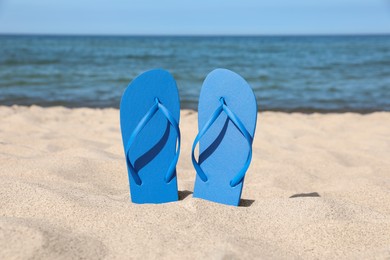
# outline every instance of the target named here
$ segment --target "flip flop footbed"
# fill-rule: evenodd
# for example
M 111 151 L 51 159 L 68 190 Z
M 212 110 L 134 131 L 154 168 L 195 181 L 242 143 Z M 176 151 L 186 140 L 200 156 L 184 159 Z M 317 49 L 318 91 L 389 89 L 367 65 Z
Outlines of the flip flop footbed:
M 243 181 L 234 187 L 230 187 L 230 182 L 242 168 L 246 163 L 249 150 L 249 145 L 242 134 L 223 111 L 216 121 L 211 126 L 199 142 L 199 164 L 203 171 L 207 176 L 208 179 L 205 183 L 197 174 L 195 182 L 194 193 L 194 197 L 201 198 L 212 201 L 232 205 L 238 205 L 240 200 L 243 185 Z M 224 69 L 216 69 L 209 74 L 204 81 L 200 95 L 198 109 L 198 127 L 200 131 L 213 114 L 221 105 L 220 99 L 223 98 L 227 107 L 236 115 L 253 138 L 255 132 L 257 115 L 257 106 L 256 99 L 251 88 L 243 78 L 234 72 Z
M 127 155 L 143 184 L 139 185 L 130 173 L 129 165 L 127 164 L 129 175 L 130 191 L 132 201 L 136 203 L 160 203 L 178 200 L 176 173 L 171 181 L 167 183 L 164 178 L 175 155 L 176 149 L 177 134 L 161 111 L 157 111 L 156 113 L 139 133 L 135 138 L 128 152 L 126 151 L 126 147 L 133 132 L 142 119 L 156 102 L 156 97 L 167 108 L 177 123 L 179 123 L 180 111 L 179 97 L 176 83 L 172 76 L 167 71 L 156 69 L 144 73 L 140 75 L 131 82 L 123 94 L 120 106 L 120 120 L 123 144 Z

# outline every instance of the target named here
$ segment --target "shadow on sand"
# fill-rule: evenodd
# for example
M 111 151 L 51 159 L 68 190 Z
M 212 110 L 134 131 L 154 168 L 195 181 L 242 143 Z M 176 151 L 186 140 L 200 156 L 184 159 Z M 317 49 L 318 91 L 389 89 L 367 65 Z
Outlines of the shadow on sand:
M 194 193 L 188 190 L 184 190 L 182 191 L 178 191 L 179 201 L 183 200 L 190 195 Z
M 193 194 L 193 192 L 188 190 L 181 190 L 183 191 L 178 191 L 179 201 L 181 201 L 185 199 L 192 194 Z M 256 200 L 246 199 L 241 199 L 240 202 L 239 207 L 250 207 L 255 201 Z
M 240 202 L 239 207 L 250 207 L 255 201 L 256 200 L 246 199 L 241 199 Z
M 310 193 L 305 193 L 295 194 L 289 197 L 290 198 L 306 197 L 321 197 L 317 192 L 314 192 Z

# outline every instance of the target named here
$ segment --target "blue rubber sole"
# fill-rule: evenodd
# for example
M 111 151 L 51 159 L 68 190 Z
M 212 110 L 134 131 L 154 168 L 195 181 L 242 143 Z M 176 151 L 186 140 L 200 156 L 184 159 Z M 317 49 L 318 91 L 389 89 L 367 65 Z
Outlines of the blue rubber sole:
M 238 206 L 240 202 L 244 179 L 232 188 L 231 181 L 247 162 L 250 147 L 242 134 L 228 117 L 222 112 L 218 118 L 207 131 L 205 135 L 199 140 L 199 164 L 204 173 L 207 175 L 207 181 L 203 181 L 197 173 L 196 177 L 193 196 L 199 198 L 223 204 Z M 223 98 L 227 106 L 240 120 L 253 139 L 254 136 L 257 118 L 257 106 L 256 99 L 250 86 L 242 77 L 235 73 L 226 69 L 216 69 L 207 76 L 203 84 L 200 95 L 198 109 L 198 129 L 201 131 L 212 115 L 221 105 L 221 98 Z
M 172 161 L 175 156 L 176 148 L 177 134 L 161 111 L 157 111 L 155 115 L 148 122 L 137 135 L 127 153 L 126 148 L 132 133 L 145 115 L 155 103 L 157 98 L 169 111 L 178 124 L 179 123 L 180 113 L 180 104 L 178 91 L 175 80 L 169 72 L 159 69 L 155 69 L 146 72 L 140 75 L 131 82 L 124 92 L 120 105 L 120 121 L 123 145 L 129 161 L 134 167 L 141 181 L 141 184 L 136 180 L 130 170 L 129 163 L 126 159 L 129 179 L 131 199 L 133 203 L 162 203 L 176 201 L 178 200 L 176 170 L 173 177 L 168 183 L 164 178 Z

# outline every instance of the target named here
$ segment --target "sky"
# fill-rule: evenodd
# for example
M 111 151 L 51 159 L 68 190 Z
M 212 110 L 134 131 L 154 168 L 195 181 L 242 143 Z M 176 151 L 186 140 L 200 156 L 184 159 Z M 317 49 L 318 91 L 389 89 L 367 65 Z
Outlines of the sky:
M 390 0 L 239 0 L 69 0 L 0 0 L 0 33 L 25 34 L 54 34 L 109 35 L 283 35 L 306 34 L 375 34 L 390 33 Z

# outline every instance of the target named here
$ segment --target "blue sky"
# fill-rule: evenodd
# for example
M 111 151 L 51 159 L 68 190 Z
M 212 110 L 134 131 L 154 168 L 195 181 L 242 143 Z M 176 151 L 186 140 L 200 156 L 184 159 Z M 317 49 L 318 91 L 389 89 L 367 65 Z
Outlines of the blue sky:
M 123 34 L 194 35 L 200 34 L 204 35 L 269 34 L 273 35 L 288 34 L 345 34 L 390 33 L 390 0 L 242 0 L 106 0 L 0 0 L 0 33 L 74 34 Z

